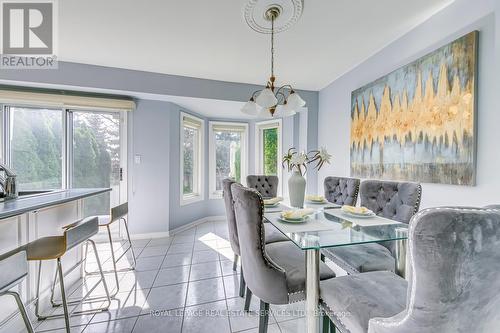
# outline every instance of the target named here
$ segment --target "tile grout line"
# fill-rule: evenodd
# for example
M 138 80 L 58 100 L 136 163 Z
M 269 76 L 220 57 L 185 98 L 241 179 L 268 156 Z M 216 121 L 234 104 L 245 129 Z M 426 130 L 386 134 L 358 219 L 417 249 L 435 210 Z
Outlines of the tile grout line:
M 83 287 L 86 283 L 86 277 L 84 276 L 80 279 L 81 281 L 82 282 L 72 284 L 70 287 L 75 289 L 69 293 L 68 297 L 68 301 L 70 300 L 72 295 L 76 293 L 80 287 L 84 288 Z M 78 325 L 72 326 L 71 324 L 71 320 L 72 316 L 70 316 L 70 328 L 73 327 L 83 327 L 82 331 L 80 332 L 84 332 L 88 325 L 90 325 L 92 321 L 97 313 L 93 313 L 87 315 L 91 316 L 91 317 L 87 323 L 82 325 Z M 41 321 L 36 326 L 36 328 L 38 328 L 45 322 L 51 319 L 46 319 Z M 58 328 L 55 329 L 43 330 L 39 332 L 48 332 L 60 329 Z M 107 259 L 102 262 L 101 264 L 102 266 L 106 262 L 112 258 L 111 255 Z M 117 249 L 119 249 L 123 248 L 123 243 L 120 242 L 121 246 Z M 50 313 L 53 314 L 56 310 L 57 312 L 57 307 Z M 102 242 L 102 244 L 106 244 L 106 242 Z M 97 254 L 93 254 L 97 256 L 99 255 Z M 105 275 L 104 273 L 105 277 L 106 279 L 106 273 Z M 149 244 L 149 240 L 148 243 L 146 244 Z M 92 252 L 94 252 L 93 249 Z M 83 251 L 82 254 L 83 256 Z M 113 290 L 114 292 L 114 287 Z
M 173 240 L 172 238 L 172 242 L 169 243 L 167 250 L 159 267 L 153 280 L 152 285 L 148 292 L 148 294 L 145 299 L 145 302 L 147 302 L 147 298 L 148 298 L 153 288 L 154 282 L 155 282 L 157 278 L 162 265 L 165 260 L 167 254 L 173 242 Z M 133 333 L 134 330 L 138 320 L 139 320 L 140 313 L 139 311 L 139 316 L 137 316 L 131 331 Z M 148 244 L 151 242 L 151 238 L 150 241 L 146 244 Z M 142 313 L 142 309 L 141 307 L 141 311 Z
M 182 315 L 182 319 L 180 331 L 182 332 L 184 326 L 186 307 L 187 299 L 189 292 L 189 285 L 190 285 L 189 281 L 191 277 L 191 273 L 193 257 L 194 248 L 196 243 L 196 231 L 197 227 L 194 227 L 195 233 L 194 231 L 193 240 L 194 238 L 192 247 L 191 258 L 189 268 L 188 280 L 186 288 L 186 292 L 183 309 Z
M 173 253 L 169 255 L 186 255 L 189 253 L 191 257 L 188 265 L 178 265 L 167 267 L 163 267 L 166 261 L 172 246 L 181 244 L 185 246 L 191 243 L 178 243 L 174 244 L 175 236 L 172 237 L 165 250 L 165 254 L 146 257 L 139 257 L 147 248 L 162 247 L 166 245 L 159 244 L 151 247 L 153 239 L 149 239 L 145 246 L 141 248 L 141 253 L 136 257 L 142 259 L 163 257 L 160 263 L 158 259 L 150 259 L 154 261 L 158 260 L 159 264 L 158 268 L 131 272 L 149 272 L 156 271 L 152 280 L 152 284 L 147 293 L 145 303 L 152 292 L 152 288 L 157 288 L 187 284 L 184 304 L 180 307 L 169 310 L 182 310 L 182 319 L 180 327 L 181 331 L 185 328 L 186 310 L 189 307 L 195 307 L 217 302 L 225 302 L 226 315 L 230 332 L 234 333 L 238 332 L 241 333 L 256 329 L 252 328 L 238 331 L 233 331 L 231 320 L 229 313 L 229 300 L 239 298 L 239 296 L 229 297 L 226 288 L 225 278 L 235 277 L 236 273 L 224 275 L 223 266 L 227 265 L 222 262 L 232 262 L 230 258 L 218 253 L 217 260 L 211 260 L 202 262 L 194 263 L 196 253 L 213 251 L 218 252 L 224 248 L 211 248 L 194 251 L 198 243 L 197 236 L 204 236 L 198 233 L 198 229 L 216 233 L 214 223 L 209 222 L 212 228 L 206 229 L 208 223 L 193 227 L 194 234 L 186 235 L 179 235 L 187 238 L 193 236 L 193 240 L 190 252 L 182 253 Z M 202 281 L 219 279 L 219 277 L 222 281 L 224 299 L 207 301 L 194 304 L 188 306 L 187 301 L 190 288 L 190 284 Z M 155 286 L 156 281 L 159 281 L 160 272 L 165 270 L 186 269 L 189 265 L 189 271 L 187 281 Z M 220 273 L 213 277 L 206 277 L 191 281 L 190 280 L 193 273 L 192 266 L 200 265 L 209 263 L 218 267 Z M 108 320 L 107 322 L 122 320 L 130 320 L 132 324 L 132 318 L 135 318 L 132 327 L 132 331 L 136 329 L 139 318 L 149 315 L 147 313 L 137 314 Z M 273 311 L 271 311 L 278 332 L 282 333 L 284 332 L 280 324 L 301 318 L 292 318 L 283 320 L 279 323 Z M 95 316 L 94 313 L 87 324 L 71 327 L 79 329 L 83 332 L 87 331 L 88 325 L 103 323 L 107 321 L 92 322 Z M 123 282 L 127 273 L 125 273 L 118 281 Z M 137 280 L 134 286 L 137 287 Z
M 89 325 L 91 325 L 94 318 L 96 314 L 93 314 L 92 318 L 89 321 L 85 326 L 81 333 L 84 333 Z M 151 239 L 149 239 L 149 240 L 146 244 L 142 249 L 140 253 L 144 250 L 149 243 L 150 243 Z M 126 272 L 120 280 L 119 278 L 118 284 L 119 284 L 126 274 Z M 123 248 L 124 244 L 122 242 L 122 247 L 121 245 L 120 249 Z M 111 256 L 107 259 L 110 260 L 112 258 Z M 119 289 L 118 285 L 114 287 Z M 109 273 L 110 275 L 115 273 Z M 104 264 L 106 261 L 105 262 L 101 264 L 104 265 Z M 133 243 L 130 245 L 133 246 Z M 140 255 L 139 253 L 138 257 Z M 137 256 L 136 260 L 138 258 Z M 106 279 L 106 274 L 105 277 Z M 135 322 L 134 325 L 135 327 Z M 135 271 L 134 269 L 133 271 Z
M 224 278 L 222 276 L 221 278 L 223 286 L 224 296 L 224 301 L 226 306 L 228 325 L 229 323 L 229 328 L 230 332 L 233 332 L 232 327 L 232 326 L 229 313 L 229 308 L 227 300 L 228 300 L 226 291 L 225 286 Z M 220 267 L 222 271 L 222 265 L 220 261 L 219 262 L 220 266 Z

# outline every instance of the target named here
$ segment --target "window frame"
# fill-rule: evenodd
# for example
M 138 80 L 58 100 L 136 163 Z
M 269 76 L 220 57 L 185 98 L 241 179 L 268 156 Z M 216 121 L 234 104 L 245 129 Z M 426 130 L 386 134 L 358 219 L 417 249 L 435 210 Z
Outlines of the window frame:
M 10 137 L 11 133 L 10 123 L 11 121 L 11 107 L 60 110 L 62 114 L 62 153 L 61 157 L 62 175 L 62 182 L 61 189 L 55 190 L 65 190 L 73 188 L 72 184 L 73 172 L 73 111 L 83 112 L 104 113 L 118 113 L 120 121 L 120 163 L 123 177 L 120 183 L 119 203 L 128 201 L 128 151 L 127 147 L 128 139 L 127 123 L 128 117 L 128 111 L 118 110 L 100 110 L 76 109 L 60 107 L 55 107 L 50 105 L 25 103 L 7 103 L 0 101 L 0 129 L 2 133 L 0 136 L 0 162 L 10 167 L 12 166 Z
M 180 163 L 179 193 L 180 197 L 180 206 L 191 204 L 196 202 L 203 201 L 205 197 L 204 190 L 204 171 L 202 166 L 202 162 L 204 158 L 204 145 L 205 123 L 204 119 L 194 116 L 185 112 L 180 112 L 180 135 L 179 133 L 180 140 L 180 153 L 179 157 Z M 198 129 L 199 133 L 197 147 L 197 163 L 196 172 L 196 181 L 192 181 L 197 187 L 197 193 L 184 194 L 183 188 L 184 170 L 184 138 L 183 133 L 184 127 L 184 117 L 191 119 L 192 121 L 201 123 Z
M 264 174 L 264 157 L 263 136 L 264 130 L 269 129 L 277 128 L 278 135 L 277 164 L 277 175 L 279 179 L 280 186 L 278 188 L 278 195 L 281 195 L 282 191 L 283 182 L 282 180 L 283 176 L 283 172 L 281 164 L 281 159 L 283 154 L 282 149 L 283 145 L 282 124 L 283 123 L 281 118 L 277 118 L 279 119 L 274 119 L 256 122 L 255 125 L 255 170 L 256 174 Z
M 2 114 L 1 119 L 0 129 L 2 132 L 0 162 L 12 169 L 12 146 L 11 142 L 12 130 L 11 126 L 12 116 L 12 112 L 11 108 L 36 109 L 47 109 L 55 111 L 60 111 L 61 115 L 61 129 L 62 133 L 61 138 L 61 154 L 60 158 L 61 160 L 60 164 L 61 168 L 61 186 L 58 188 L 47 188 L 46 190 L 60 191 L 70 188 L 68 178 L 69 173 L 72 172 L 68 159 L 69 154 L 68 149 L 68 141 L 67 110 L 61 108 L 48 105 L 15 104 L 14 104 L 1 103 L 0 105 Z
M 216 172 L 215 168 L 216 162 L 215 158 L 216 154 L 214 127 L 217 126 L 222 126 L 226 127 L 230 130 L 232 125 L 234 127 L 243 127 L 244 129 L 241 133 L 242 142 L 240 144 L 241 150 L 240 154 L 241 162 L 241 179 L 242 183 L 245 182 L 248 171 L 249 149 L 248 151 L 249 141 L 249 129 L 248 123 L 244 122 L 211 121 L 209 121 L 209 199 L 222 199 L 222 191 L 216 191 Z

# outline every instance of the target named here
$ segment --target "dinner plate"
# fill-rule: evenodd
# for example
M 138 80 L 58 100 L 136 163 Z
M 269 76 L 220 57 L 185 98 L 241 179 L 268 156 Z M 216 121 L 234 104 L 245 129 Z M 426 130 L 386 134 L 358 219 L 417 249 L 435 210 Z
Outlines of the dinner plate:
M 342 213 L 348 216 L 356 218 L 371 218 L 376 216 L 375 213 L 371 212 L 371 211 L 365 214 L 359 214 L 348 212 L 342 210 Z
M 274 208 L 279 206 L 280 204 L 278 201 L 277 203 L 271 204 L 264 204 L 264 207 L 267 208 Z
M 283 222 L 288 223 L 303 223 L 309 220 L 310 216 L 308 215 L 298 219 L 286 219 L 282 217 L 279 217 L 278 219 Z
M 319 201 L 310 200 L 306 200 L 306 203 L 313 204 L 325 204 L 329 202 L 327 200 Z

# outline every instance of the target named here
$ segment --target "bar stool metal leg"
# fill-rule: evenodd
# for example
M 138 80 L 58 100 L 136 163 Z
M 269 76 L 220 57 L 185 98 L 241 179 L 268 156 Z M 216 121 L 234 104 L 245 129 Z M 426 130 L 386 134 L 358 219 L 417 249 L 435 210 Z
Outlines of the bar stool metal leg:
M 84 258 L 83 270 L 83 274 L 84 276 L 90 273 L 87 270 L 87 262 L 88 248 L 88 242 L 86 242 L 85 245 L 85 250 L 83 260 Z
M 39 303 L 41 276 L 42 261 L 40 259 L 38 266 L 37 284 L 36 287 L 36 295 L 35 310 L 35 314 L 40 321 L 41 316 L 39 310 Z M 55 285 L 52 285 L 52 289 L 53 287 Z
M 5 291 L 0 294 L 0 296 L 3 295 L 9 295 L 13 296 L 16 302 L 23 320 L 25 324 L 26 328 L 29 333 L 33 333 L 34 331 L 33 327 L 31 323 L 24 305 L 18 293 L 13 291 Z
M 111 297 L 117 296 L 116 295 L 119 291 L 119 281 L 118 272 L 125 272 L 135 270 L 136 264 L 136 258 L 135 254 L 131 240 L 127 221 L 123 216 L 118 220 L 123 222 L 127 236 L 128 246 L 118 258 L 116 258 L 114 248 L 112 236 L 111 229 L 110 227 L 111 223 L 107 224 L 106 226 L 111 253 L 111 258 L 113 266 L 112 270 L 102 271 L 105 273 L 113 273 L 115 278 L 116 288 Z M 132 263 L 129 268 L 117 269 L 117 264 L 126 254 L 130 250 L 132 254 Z M 84 266 L 84 271 L 86 275 L 92 275 L 99 274 L 99 271 L 93 272 L 89 272 L 86 270 L 86 266 Z M 86 246 L 85 255 L 85 259 L 88 253 L 88 249 Z
M 60 258 L 57 258 L 57 271 L 58 271 L 61 294 L 63 309 L 64 316 L 66 328 L 66 333 L 70 333 L 70 328 L 69 313 L 68 308 L 65 291 L 63 272 Z
M 129 248 L 131 251 L 133 259 L 133 269 L 135 269 L 136 265 L 136 258 L 135 254 L 131 240 L 129 231 L 128 224 L 127 220 L 124 218 L 122 218 L 125 228 L 129 244 Z M 126 253 L 126 252 L 127 251 L 123 252 Z
M 93 249 L 96 254 L 96 260 L 103 284 L 107 298 L 107 305 L 103 311 L 107 310 L 111 304 L 111 299 L 108 287 L 106 281 L 105 277 L 100 260 L 99 256 L 97 254 L 97 248 L 94 241 L 90 239 L 88 240 L 92 245 Z
M 50 301 L 53 307 L 56 307 L 60 305 L 61 304 L 57 304 L 54 299 L 55 290 L 57 282 L 57 279 L 59 275 L 58 270 L 57 268 L 55 271 L 53 282 L 51 286 L 51 294 Z M 40 263 L 41 265 L 41 262 Z M 40 278 L 40 275 L 39 276 Z
M 98 266 L 98 272 L 101 278 L 98 282 L 94 284 L 81 299 L 72 301 L 67 301 L 66 299 L 67 304 L 72 304 L 70 305 L 85 303 L 103 299 L 103 296 L 98 296 L 90 298 L 89 299 L 89 295 L 96 289 L 98 285 L 102 282 L 105 290 L 106 295 L 105 297 L 108 305 L 104 307 L 101 311 L 106 311 L 111 303 L 111 298 L 102 267 L 99 256 L 98 255 L 96 246 L 94 241 L 88 238 L 87 242 L 90 242 L 93 248 L 96 258 L 96 262 Z M 54 307 L 62 306 L 62 303 L 55 302 L 54 297 L 54 292 L 55 288 L 53 288 L 51 295 L 51 302 Z M 57 278 L 61 279 L 57 274 L 52 286 L 55 286 Z M 78 312 L 73 312 L 76 314 L 86 313 L 86 311 L 80 311 Z M 88 312 L 94 312 L 96 311 L 90 310 Z M 77 267 L 75 266 L 73 269 Z
M 115 276 L 116 290 L 113 294 L 112 296 L 114 297 L 119 291 L 119 286 L 118 271 L 116 266 L 117 262 L 116 258 L 115 257 L 113 244 L 110 226 L 108 225 L 106 226 L 109 240 L 111 252 L 111 257 L 113 266 L 114 276 Z

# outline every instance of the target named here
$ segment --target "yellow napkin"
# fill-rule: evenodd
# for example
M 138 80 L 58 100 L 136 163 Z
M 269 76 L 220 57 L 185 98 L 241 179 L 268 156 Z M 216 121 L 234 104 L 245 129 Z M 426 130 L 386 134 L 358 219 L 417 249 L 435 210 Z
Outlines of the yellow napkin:
M 319 202 L 325 201 L 325 200 L 324 196 L 320 195 L 307 195 L 306 198 L 306 200 L 310 201 L 314 201 Z
M 307 209 L 290 210 L 282 212 L 281 217 L 285 219 L 301 219 L 310 214 L 314 213 L 314 209 L 307 208 Z
M 274 197 L 276 198 L 272 198 L 263 200 L 264 205 L 273 205 L 284 200 L 283 199 L 282 197 Z
M 370 212 L 370 211 L 368 208 L 364 207 L 356 207 L 347 205 L 343 205 L 341 209 L 346 212 L 357 214 L 366 214 Z

